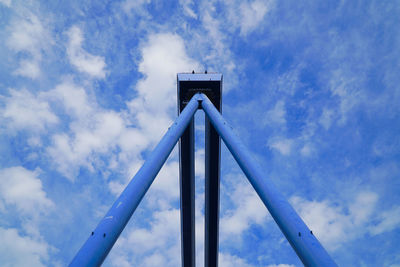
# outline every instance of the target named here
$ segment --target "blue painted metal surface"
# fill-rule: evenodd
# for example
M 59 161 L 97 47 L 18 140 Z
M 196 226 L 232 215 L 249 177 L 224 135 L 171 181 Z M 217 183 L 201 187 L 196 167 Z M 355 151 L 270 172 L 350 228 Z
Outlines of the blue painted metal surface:
M 337 266 L 332 259 L 300 217 L 274 185 L 271 180 L 266 179 L 265 175 L 257 164 L 251 157 L 247 149 L 240 140 L 233 132 L 221 115 L 207 97 L 201 93 L 201 106 L 215 128 L 247 177 L 276 222 L 305 266 L 322 266 L 324 267 Z
M 198 101 L 199 95 L 195 95 L 189 102 L 176 120 L 158 144 L 144 164 L 136 174 L 128 185 L 99 224 L 71 262 L 70 266 L 98 266 L 102 263 L 114 244 L 130 218 L 137 207 L 172 150 L 180 137 L 192 119 L 194 114 L 199 107 Z
M 216 81 L 220 82 L 222 79 L 222 74 L 220 73 L 194 73 L 196 74 L 188 73 L 178 73 L 177 76 L 179 81 Z

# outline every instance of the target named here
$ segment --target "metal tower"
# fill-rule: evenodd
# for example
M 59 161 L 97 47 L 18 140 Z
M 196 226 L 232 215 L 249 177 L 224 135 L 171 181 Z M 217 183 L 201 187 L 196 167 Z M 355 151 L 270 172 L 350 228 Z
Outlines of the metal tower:
M 177 75 L 178 97 L 178 117 L 142 166 L 95 229 L 71 262 L 70 266 L 97 266 L 101 265 L 150 186 L 179 139 L 180 139 L 180 195 L 182 267 L 195 267 L 195 226 L 194 185 L 195 181 L 194 164 L 194 114 L 199 109 L 203 109 L 206 115 L 205 120 L 205 267 L 218 267 L 219 192 L 220 168 L 220 136 L 231 153 L 298 256 L 305 266 L 337 266 L 304 222 L 270 180 L 266 177 L 262 170 L 251 157 L 246 147 L 233 132 L 221 115 L 222 75 L 214 73 L 210 74 L 191 74 L 183 73 Z

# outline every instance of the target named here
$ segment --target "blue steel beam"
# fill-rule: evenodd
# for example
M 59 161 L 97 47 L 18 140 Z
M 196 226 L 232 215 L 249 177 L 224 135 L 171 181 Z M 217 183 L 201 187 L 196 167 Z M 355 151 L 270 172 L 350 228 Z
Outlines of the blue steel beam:
M 191 121 L 199 105 L 198 100 L 200 96 L 195 94 L 173 124 L 150 155 L 149 157 L 130 182 L 101 221 L 71 262 L 69 266 L 97 266 L 101 265 L 132 215 L 150 186 L 180 137 Z
M 287 239 L 305 266 L 322 266 L 324 267 L 337 266 L 336 264 L 293 208 L 284 197 L 277 189 L 271 180 L 266 179 L 265 175 L 257 164 L 251 157 L 247 149 L 237 136 L 233 132 L 221 115 L 208 98 L 203 94 L 201 94 L 201 106 L 207 116 L 217 131 L 254 188 Z

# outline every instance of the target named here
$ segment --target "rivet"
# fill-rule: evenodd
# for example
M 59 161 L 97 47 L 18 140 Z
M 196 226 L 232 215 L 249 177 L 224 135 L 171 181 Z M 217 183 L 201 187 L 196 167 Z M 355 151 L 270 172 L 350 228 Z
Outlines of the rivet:
M 298 236 L 301 237 L 301 233 L 299 231 Z
M 94 234 L 94 232 L 91 232 L 92 237 Z
M 107 235 L 104 233 L 103 236 L 104 237 Z
M 310 231 L 311 235 L 313 235 L 313 233 L 314 232 Z

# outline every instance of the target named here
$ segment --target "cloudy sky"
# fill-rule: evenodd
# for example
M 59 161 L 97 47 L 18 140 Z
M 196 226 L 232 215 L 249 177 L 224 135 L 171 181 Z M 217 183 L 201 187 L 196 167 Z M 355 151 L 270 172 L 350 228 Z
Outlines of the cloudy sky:
M 284 0 L 176 1 L 142 0 L 107 1 L 25 1 L 0 0 L 0 261 L 2 266 L 66 266 L 176 117 L 176 76 L 178 72 L 213 70 L 224 74 L 223 114 L 263 168 L 266 179 L 273 181 L 302 217 L 337 263 L 341 266 L 400 266 L 400 88 L 400 1 L 288 1 Z M 303 266 L 223 144 L 222 149 L 220 235 L 220 266 L 245 266 L 290 267 Z M 103 266 L 180 266 L 178 157 L 176 147 L 106 260 Z M 196 117 L 196 247 L 198 266 L 203 266 L 204 232 L 204 113 L 198 110 Z

